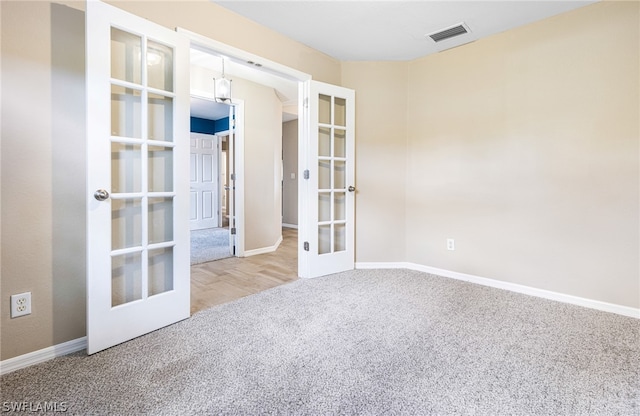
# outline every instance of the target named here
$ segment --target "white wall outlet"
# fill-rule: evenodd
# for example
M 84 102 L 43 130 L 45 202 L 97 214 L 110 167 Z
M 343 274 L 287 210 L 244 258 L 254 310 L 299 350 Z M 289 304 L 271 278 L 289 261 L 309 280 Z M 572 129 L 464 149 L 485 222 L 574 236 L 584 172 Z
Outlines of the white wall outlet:
M 449 238 L 449 239 L 445 240 L 447 241 L 447 250 L 454 251 L 455 249 L 455 243 L 454 239 Z
M 11 318 L 15 318 L 21 316 L 31 314 L 31 292 L 20 293 L 22 294 L 11 295 Z

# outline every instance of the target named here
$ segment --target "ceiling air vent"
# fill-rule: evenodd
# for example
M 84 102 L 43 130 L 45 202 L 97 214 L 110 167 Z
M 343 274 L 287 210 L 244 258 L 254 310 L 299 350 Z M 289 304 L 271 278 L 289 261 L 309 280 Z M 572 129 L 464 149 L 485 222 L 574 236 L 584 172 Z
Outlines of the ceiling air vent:
M 458 36 L 465 34 L 470 32 L 469 28 L 463 23 L 458 24 L 445 29 L 426 35 L 427 37 L 431 38 L 434 42 L 438 42 Z

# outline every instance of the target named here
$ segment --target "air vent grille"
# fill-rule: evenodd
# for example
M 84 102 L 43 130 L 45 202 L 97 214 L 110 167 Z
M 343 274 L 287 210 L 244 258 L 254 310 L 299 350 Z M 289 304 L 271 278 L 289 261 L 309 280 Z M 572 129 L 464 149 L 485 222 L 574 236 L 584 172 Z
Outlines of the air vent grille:
M 430 37 L 433 41 L 438 42 L 468 33 L 469 31 L 467 27 L 463 24 L 459 24 L 448 28 L 428 35 L 426 36 Z

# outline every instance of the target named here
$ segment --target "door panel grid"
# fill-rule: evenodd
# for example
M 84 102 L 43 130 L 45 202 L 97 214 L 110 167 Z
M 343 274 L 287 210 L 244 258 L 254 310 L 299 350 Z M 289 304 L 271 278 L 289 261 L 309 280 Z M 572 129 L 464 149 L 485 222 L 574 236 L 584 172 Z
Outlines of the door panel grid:
M 112 307 L 143 299 L 172 290 L 172 270 L 158 264 L 173 264 L 167 259 L 173 245 L 173 153 L 173 48 L 111 26 L 111 93 L 112 210 Z M 165 247 L 159 250 L 150 250 L 150 244 L 162 243 Z M 123 248 L 127 248 L 126 253 L 118 252 Z
M 346 155 L 346 131 L 345 127 L 346 113 L 345 99 L 324 94 L 320 94 L 318 100 L 318 184 L 318 236 L 317 253 L 321 255 L 330 254 L 346 250 L 347 244 L 345 209 L 346 177 L 347 162 Z

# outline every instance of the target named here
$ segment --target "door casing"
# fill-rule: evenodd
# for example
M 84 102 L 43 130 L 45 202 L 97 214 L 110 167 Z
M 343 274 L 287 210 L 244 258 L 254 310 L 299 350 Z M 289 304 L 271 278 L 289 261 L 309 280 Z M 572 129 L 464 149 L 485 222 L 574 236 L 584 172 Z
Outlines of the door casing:
M 299 138 L 298 177 L 303 178 L 304 172 L 308 165 L 310 124 L 308 106 L 311 89 L 311 75 L 305 73 L 266 59 L 182 28 L 177 28 L 178 33 L 183 33 L 191 40 L 191 47 L 233 60 L 245 66 L 247 61 L 261 62 L 264 67 L 269 68 L 269 72 L 274 73 L 284 78 L 298 83 L 298 112 L 299 116 L 298 133 Z M 298 239 L 298 276 L 305 278 L 315 275 L 311 271 L 307 253 L 304 248 L 304 242 L 308 240 L 312 234 L 309 225 L 309 210 L 310 204 L 318 202 L 310 200 L 310 196 L 304 183 L 300 179 L 299 184 L 298 209 L 299 214 Z M 243 179 L 244 167 L 244 153 L 237 160 L 236 172 L 239 172 L 238 179 Z M 206 96 L 211 96 L 209 92 L 201 92 Z M 243 197 L 243 192 L 239 192 L 238 197 Z M 242 149 L 242 145 L 238 145 L 238 152 Z

